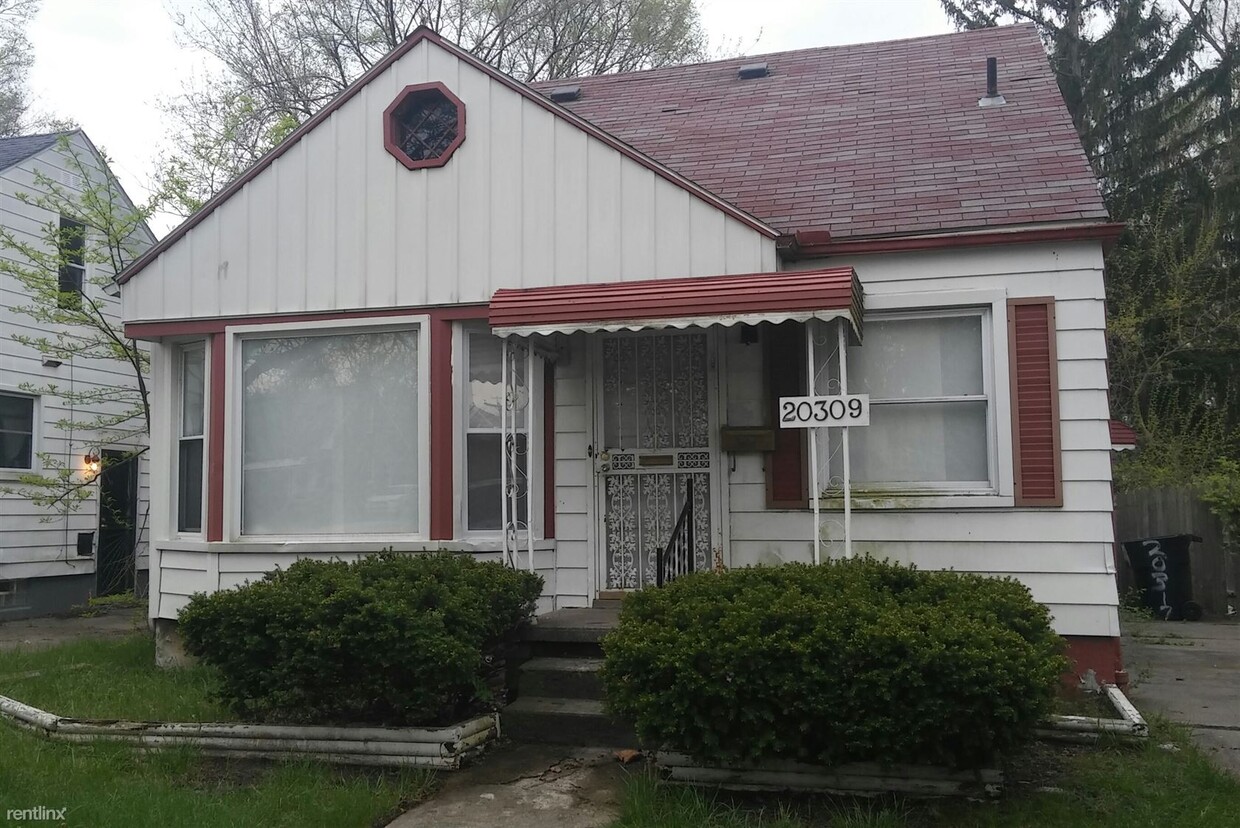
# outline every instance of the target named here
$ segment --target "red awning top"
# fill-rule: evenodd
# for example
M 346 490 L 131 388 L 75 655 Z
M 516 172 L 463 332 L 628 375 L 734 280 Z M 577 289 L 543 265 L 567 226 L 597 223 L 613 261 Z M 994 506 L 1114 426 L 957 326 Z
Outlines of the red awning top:
M 497 290 L 490 301 L 489 320 L 494 333 L 501 336 L 691 327 L 842 318 L 849 319 L 855 336 L 860 339 L 863 307 L 863 291 L 853 268 L 837 268 L 728 276 L 686 278 Z
M 1131 427 L 1119 420 L 1109 420 L 1109 426 L 1112 448 L 1114 450 L 1120 451 L 1133 449 L 1137 448 L 1137 433 Z

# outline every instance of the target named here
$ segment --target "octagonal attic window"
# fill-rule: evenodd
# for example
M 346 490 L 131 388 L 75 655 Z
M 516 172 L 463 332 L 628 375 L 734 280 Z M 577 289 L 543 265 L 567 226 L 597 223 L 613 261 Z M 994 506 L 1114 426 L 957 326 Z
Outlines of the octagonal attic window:
M 465 105 L 440 82 L 407 86 L 384 113 L 385 143 L 387 150 L 409 170 L 443 166 L 465 138 Z

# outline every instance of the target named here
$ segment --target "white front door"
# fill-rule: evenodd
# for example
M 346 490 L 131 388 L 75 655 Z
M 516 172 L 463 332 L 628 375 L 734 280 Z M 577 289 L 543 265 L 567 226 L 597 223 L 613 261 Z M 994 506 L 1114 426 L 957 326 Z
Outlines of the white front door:
M 656 556 L 668 544 L 692 480 L 695 570 L 711 566 L 713 545 L 718 547 L 716 409 L 711 367 L 714 359 L 709 335 L 704 331 L 659 332 L 604 335 L 601 342 L 600 375 L 594 454 L 600 504 L 600 587 L 605 590 L 635 590 L 655 583 Z

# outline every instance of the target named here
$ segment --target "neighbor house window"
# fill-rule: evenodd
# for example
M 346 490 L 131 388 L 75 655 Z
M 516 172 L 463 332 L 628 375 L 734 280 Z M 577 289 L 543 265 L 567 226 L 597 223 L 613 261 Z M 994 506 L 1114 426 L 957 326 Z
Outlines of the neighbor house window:
M 180 387 L 178 421 L 177 529 L 181 532 L 196 533 L 202 532 L 202 517 L 205 419 L 205 347 L 200 345 L 186 347 L 180 351 Z
M 241 532 L 250 535 L 394 534 L 416 533 L 419 528 L 419 335 L 417 329 L 358 333 L 244 338 L 240 340 L 241 458 Z
M 848 348 L 848 392 L 871 395 L 871 426 L 851 429 L 851 477 L 854 483 L 890 488 L 964 490 L 992 489 L 990 420 L 991 392 L 988 348 L 989 312 L 980 309 L 873 317 L 866 320 L 864 344 Z
M 0 469 L 28 471 L 33 469 L 34 448 L 35 398 L 28 396 L 4 393 L 0 393 Z
M 85 224 L 61 215 L 59 222 L 58 242 L 60 263 L 59 274 L 60 308 L 72 308 L 80 304 L 85 282 Z
M 502 527 L 503 492 L 500 473 L 504 462 L 501 419 L 505 401 L 503 382 L 503 341 L 488 331 L 466 329 L 464 335 L 465 362 L 468 366 L 468 380 L 463 391 L 463 450 L 464 454 L 463 521 L 465 530 L 471 532 L 499 532 Z M 515 391 L 514 437 L 518 474 L 518 514 L 523 520 L 527 506 L 528 476 L 530 468 L 528 427 L 531 420 L 529 385 L 523 358 L 516 361 L 515 371 L 510 381 Z

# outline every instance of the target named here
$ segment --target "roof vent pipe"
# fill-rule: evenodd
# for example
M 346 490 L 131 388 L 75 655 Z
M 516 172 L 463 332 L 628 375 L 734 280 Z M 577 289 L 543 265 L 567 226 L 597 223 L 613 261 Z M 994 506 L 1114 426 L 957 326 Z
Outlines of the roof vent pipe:
M 556 87 L 550 90 L 549 96 L 552 101 L 559 102 L 569 102 L 578 100 L 581 96 L 581 87 L 577 85 Z
M 988 57 L 986 71 L 987 77 L 987 88 L 986 95 L 979 100 L 978 105 L 982 107 L 1004 106 L 1006 100 L 998 91 L 997 57 Z

